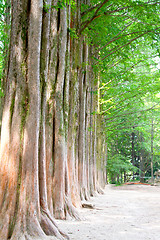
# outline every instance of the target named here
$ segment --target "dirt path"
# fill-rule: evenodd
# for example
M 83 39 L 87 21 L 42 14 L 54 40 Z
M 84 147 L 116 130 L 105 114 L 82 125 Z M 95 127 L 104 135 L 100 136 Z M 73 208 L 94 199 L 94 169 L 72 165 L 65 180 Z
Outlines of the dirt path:
M 58 225 L 70 236 L 70 240 L 138 240 L 160 240 L 160 187 L 150 186 L 132 185 L 116 187 L 107 185 L 105 191 L 105 195 L 99 195 L 96 197 L 91 198 L 90 202 L 95 205 L 95 209 L 83 209 L 79 210 L 81 218 L 82 217 L 86 219 L 79 222 L 79 221 L 68 220 L 64 222 L 62 221 L 58 221 Z

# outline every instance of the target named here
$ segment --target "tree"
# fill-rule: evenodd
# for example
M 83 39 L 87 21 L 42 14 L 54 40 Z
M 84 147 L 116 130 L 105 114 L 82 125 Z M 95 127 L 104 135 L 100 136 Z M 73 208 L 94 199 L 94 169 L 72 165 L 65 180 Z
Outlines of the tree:
M 79 220 L 75 206 L 81 206 L 81 200 L 88 200 L 95 191 L 102 193 L 106 178 L 106 138 L 107 140 L 110 169 L 107 170 L 113 173 L 111 163 L 115 165 L 116 171 L 123 173 L 135 169 L 129 161 L 131 157 L 131 146 L 127 147 L 127 142 L 130 137 L 134 127 L 136 128 L 141 117 L 141 123 L 146 120 L 141 115 L 147 116 L 149 110 L 154 110 L 158 105 L 157 91 L 158 87 L 159 72 L 154 70 L 156 63 L 155 58 L 158 54 L 159 26 L 155 26 L 153 20 L 159 20 L 159 15 L 153 15 L 155 10 L 159 11 L 158 3 L 141 1 L 115 1 L 104 0 L 103 2 L 79 0 L 75 1 L 39 0 L 33 1 L 13 0 L 11 7 L 11 32 L 7 31 L 10 37 L 9 60 L 4 71 L 7 75 L 3 90 L 5 94 L 3 110 L 1 133 L 0 180 L 0 235 L 1 239 L 24 239 L 45 238 L 52 239 L 54 235 L 60 239 L 68 238 L 56 225 L 53 217 L 63 219 L 69 215 Z M 156 100 L 152 99 L 151 105 L 147 105 L 151 89 Z M 134 148 L 143 147 L 144 156 L 148 152 L 146 147 L 135 144 Z M 138 129 L 137 133 L 147 139 L 145 132 Z M 127 126 L 131 131 L 123 131 Z M 148 45 L 147 49 L 142 48 L 144 44 Z M 120 145 L 123 139 L 124 146 Z M 115 164 L 115 160 L 120 163 Z
M 55 224 L 48 209 L 46 191 L 46 169 L 44 161 L 43 136 L 40 142 L 40 116 L 43 116 L 42 121 L 44 121 L 44 98 L 43 92 L 41 96 L 40 81 L 40 60 L 41 52 L 42 24 L 44 32 L 48 33 L 48 22 L 46 20 L 42 23 L 42 19 L 43 1 L 28 2 L 24 1 L 14 1 L 12 9 L 11 43 L 6 93 L 2 120 L 1 141 L 1 183 L 0 187 L 1 193 L 1 218 L 1 233 L 0 237 L 7 240 L 9 236 L 12 239 L 27 239 L 31 236 L 44 237 L 47 235 L 55 235 L 61 239 L 63 238 L 60 231 Z M 47 42 L 42 41 L 43 50 L 47 49 Z M 44 80 L 45 65 L 41 70 L 42 79 Z M 44 131 L 44 122 L 41 125 L 42 135 Z M 39 166 L 39 174 L 38 171 L 38 164 Z
M 74 206 L 81 205 L 80 197 L 89 197 L 89 187 L 94 178 L 95 190 L 102 187 L 96 178 L 96 171 L 99 171 L 99 175 L 103 173 L 105 169 L 94 169 L 94 177 L 89 170 L 89 163 L 88 159 L 89 147 L 94 145 L 97 137 L 95 127 L 94 136 L 89 144 L 89 116 L 92 110 L 89 89 L 93 84 L 89 79 L 89 71 L 88 62 L 92 60 L 89 57 L 89 46 L 84 36 L 76 36 L 70 27 L 73 21 L 79 35 L 81 1 L 77 2 L 76 10 L 71 16 L 71 5 L 66 2 L 48 1 L 25 1 L 16 0 L 12 2 L 11 15 L 11 37 L 8 70 L 6 83 L 1 132 L 0 183 L 0 236 L 4 239 L 22 239 L 45 238 L 49 235 L 63 239 L 68 237 L 57 227 L 53 217 L 64 219 L 69 215 L 78 219 L 77 211 Z M 78 170 L 82 162 L 83 168 Z M 83 179 L 83 186 L 81 181 L 80 175 Z M 96 159 L 93 166 L 96 167 Z M 80 151 L 83 145 L 82 154 Z M 90 147 L 91 155 L 93 150 Z M 50 240 L 55 237 L 48 237 Z M 95 99 L 95 109 L 97 104 Z M 75 46 L 77 47 L 75 55 Z

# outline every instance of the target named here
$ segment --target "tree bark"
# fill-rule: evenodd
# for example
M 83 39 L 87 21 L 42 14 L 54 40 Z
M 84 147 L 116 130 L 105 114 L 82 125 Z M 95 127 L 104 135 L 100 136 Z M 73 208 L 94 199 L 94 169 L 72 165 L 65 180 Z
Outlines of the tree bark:
M 78 35 L 81 23 L 81 0 L 76 1 L 76 11 L 71 14 L 71 8 L 67 5 L 56 10 L 58 0 L 12 0 L 12 20 L 10 54 L 6 84 L 1 134 L 0 177 L 0 238 L 5 240 L 9 239 L 55 239 L 55 236 L 61 240 L 67 237 L 57 226 L 53 217 L 63 219 L 70 215 L 79 220 L 75 207 L 81 207 L 81 200 L 88 200 L 90 195 L 94 196 L 94 191 L 99 190 L 104 186 L 105 176 L 104 170 L 105 158 L 97 156 L 104 153 L 105 146 L 104 137 L 101 133 L 103 123 L 100 115 L 90 115 L 97 110 L 97 96 L 92 94 L 92 88 L 98 88 L 94 82 L 96 75 L 89 72 L 94 70 L 88 64 L 91 59 L 90 47 L 87 41 L 87 36 Z M 78 38 L 70 36 L 71 28 L 76 29 Z
M 21 68 L 22 62 L 25 66 L 25 61 L 26 53 L 24 47 L 26 41 L 21 39 L 22 29 L 19 24 L 21 18 L 21 23 L 24 28 L 24 21 L 26 21 L 26 12 L 23 16 L 23 9 L 20 9 L 20 1 L 15 1 L 12 10 L 12 28 L 11 37 L 12 41 L 11 43 L 10 50 L 9 69 L 6 81 L 4 106 L 3 110 L 2 123 L 1 136 L 0 169 L 1 169 L 0 176 L 0 220 L 0 238 L 4 240 L 11 236 L 12 232 L 11 226 L 14 225 L 15 221 L 13 217 L 17 210 L 16 207 L 16 199 L 18 184 L 18 177 L 19 171 L 21 167 L 20 160 L 20 149 L 21 127 L 22 120 L 21 115 L 23 113 L 22 104 L 24 93 L 26 80 Z M 24 3 L 24 9 L 27 5 Z M 17 12 L 16 16 L 15 14 L 16 10 Z
M 79 145 L 78 152 L 78 156 L 79 160 L 78 165 L 78 174 L 79 188 L 81 199 L 82 200 L 86 199 L 85 198 L 85 178 L 84 180 L 85 174 L 85 150 L 85 115 L 86 97 L 86 86 L 84 85 L 85 79 L 85 75 L 84 75 L 82 67 L 79 70 L 78 79 L 79 77 L 79 103 L 80 101 L 79 110 L 79 138 L 78 147 Z M 79 43 L 80 45 L 79 58 L 79 62 L 80 66 L 82 66 L 83 60 L 83 38 L 82 36 Z
M 133 131 L 132 134 L 132 163 L 134 167 L 135 165 L 135 156 L 134 143 L 134 139 L 135 135 Z M 134 179 L 134 171 L 133 173 L 133 181 Z
M 70 77 L 69 98 L 69 109 L 68 130 L 68 160 L 69 178 L 70 184 L 71 198 L 72 202 L 75 207 L 80 207 L 81 205 L 80 198 L 78 190 L 78 166 L 77 162 L 78 156 L 77 158 L 78 148 L 77 144 L 78 130 L 79 126 L 78 121 L 79 111 L 78 113 L 79 104 L 78 79 L 77 62 L 78 64 L 78 53 L 77 51 L 78 47 L 78 43 L 77 39 L 72 39 L 70 40 L 71 52 L 71 73 Z M 75 25 L 75 20 L 74 23 Z
M 12 11 L 11 46 L 10 58 L 5 101 L 5 106 L 3 112 L 3 116 L 1 138 L 2 142 L 1 147 L 1 154 L 0 163 L 1 167 L 0 184 L 1 201 L 0 206 L 0 238 L 5 240 L 9 238 L 13 239 L 34 239 L 38 238 L 46 239 L 48 235 L 54 235 L 62 240 L 66 236 L 63 232 L 59 230 L 52 217 L 48 209 L 47 198 L 46 171 L 45 126 L 46 90 L 48 66 L 48 52 L 49 18 L 49 13 L 44 16 L 43 27 L 43 39 L 42 36 L 42 12 L 43 2 L 39 0 L 28 2 L 18 1 L 13 1 Z M 40 83 L 40 72 L 42 82 Z M 48 239 L 55 239 L 53 236 Z
M 67 12 L 66 8 L 59 10 L 59 20 L 60 18 L 58 29 L 59 33 L 58 47 L 57 70 L 57 74 L 55 86 L 55 91 L 54 95 L 55 103 L 55 109 L 54 116 L 55 126 L 54 131 L 55 131 L 54 154 L 54 183 L 53 187 L 54 207 L 54 213 L 56 218 L 59 218 L 64 219 L 65 217 L 64 209 L 65 179 L 65 161 L 66 163 L 65 154 L 65 148 L 66 150 L 65 143 L 66 145 L 65 136 L 64 111 L 63 107 L 64 95 L 63 97 L 64 88 L 65 66 L 66 51 L 67 37 Z
M 47 184 L 48 206 L 51 213 L 53 214 L 53 169 L 54 149 L 54 137 L 55 139 L 54 132 L 54 107 L 55 105 L 53 96 L 54 94 L 55 83 L 56 79 L 57 63 L 57 58 L 58 38 L 57 26 L 58 18 L 58 14 L 56 9 L 52 8 L 51 7 L 50 26 L 49 47 L 49 51 L 48 76 L 47 93 L 46 120 L 46 164 L 47 180 Z M 57 0 L 52 0 L 51 5 L 55 5 L 57 4 Z

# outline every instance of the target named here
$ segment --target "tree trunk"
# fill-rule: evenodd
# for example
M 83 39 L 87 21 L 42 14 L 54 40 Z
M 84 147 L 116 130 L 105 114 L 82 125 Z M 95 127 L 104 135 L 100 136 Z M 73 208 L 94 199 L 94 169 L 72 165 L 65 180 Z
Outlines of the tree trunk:
M 154 123 L 152 118 L 151 129 L 151 180 L 153 185 L 154 181 L 153 168 L 153 145 L 154 131 Z
M 11 46 L 9 70 L 7 80 L 7 84 L 5 102 L 5 106 L 3 112 L 2 128 L 1 137 L 2 142 L 1 147 L 1 156 L 0 160 L 1 170 L 0 194 L 2 195 L 0 206 L 0 238 L 5 240 L 9 238 L 14 239 L 32 239 L 32 237 L 46 239 L 46 235 L 54 235 L 63 240 L 63 236 L 67 236 L 60 231 L 56 225 L 48 209 L 47 198 L 46 173 L 45 138 L 45 119 L 46 97 L 47 70 L 48 60 L 48 46 L 49 24 L 49 14 L 43 13 L 44 18 L 43 25 L 43 36 L 41 43 L 42 27 L 42 12 L 43 2 L 39 0 L 32 2 L 13 1 L 12 11 Z M 40 87 L 40 71 L 42 82 L 42 90 Z M 48 239 L 56 239 L 51 237 Z
M 79 108 L 79 138 L 78 147 L 79 145 L 78 152 L 78 156 L 79 160 L 78 165 L 78 174 L 79 188 L 81 199 L 82 200 L 86 199 L 85 198 L 86 189 L 85 186 L 85 150 L 85 118 L 86 100 L 86 92 L 85 79 L 85 75 L 83 72 L 83 71 L 82 67 L 79 70 L 78 79 L 79 77 L 79 93 L 80 91 L 79 98 L 80 105 Z M 79 62 L 79 63 L 81 67 L 83 62 L 83 37 L 81 37 L 80 40 L 79 45 L 80 43 Z
M 72 217 L 78 220 L 80 219 L 77 211 L 75 207 L 72 202 L 71 188 L 71 184 L 73 184 L 73 177 L 71 180 L 69 176 L 74 169 L 70 169 L 69 165 L 69 160 L 68 155 L 69 151 L 68 147 L 69 137 L 69 100 L 70 74 L 71 74 L 70 71 L 71 63 L 70 65 L 71 60 L 70 53 L 71 48 L 70 47 L 71 43 L 70 42 L 70 35 L 68 31 L 67 37 L 67 41 L 66 62 L 65 83 L 64 86 L 64 113 L 65 133 L 65 137 L 66 143 L 65 148 L 66 155 L 65 160 L 65 214 L 67 219 L 68 215 L 70 217 Z M 70 26 L 71 10 L 69 6 L 68 8 L 68 19 L 68 26 Z M 74 183 L 75 185 L 75 180 Z
M 78 97 L 79 99 L 78 88 L 77 67 L 77 60 L 78 56 L 77 48 L 78 44 L 76 39 L 72 39 L 70 43 L 71 47 L 71 70 L 72 68 L 70 81 L 69 102 L 69 107 L 68 138 L 68 159 L 69 179 L 70 183 L 71 199 L 74 206 L 79 207 L 81 206 L 80 198 L 78 190 L 78 179 L 77 168 L 78 170 L 77 162 L 77 158 L 78 148 L 77 144 L 78 128 L 78 108 L 79 104 Z
M 53 168 L 54 148 L 54 137 L 55 139 L 54 132 L 54 101 L 53 97 L 55 85 L 56 78 L 57 62 L 57 53 L 58 39 L 57 26 L 58 18 L 58 14 L 56 9 L 52 8 L 51 11 L 50 22 L 50 26 L 49 47 L 49 53 L 48 74 L 47 95 L 46 118 L 46 164 L 47 180 L 47 184 L 48 206 L 50 210 L 50 211 L 53 215 Z M 57 0 L 52 0 L 52 5 L 56 5 L 57 4 Z
M 65 148 L 66 150 L 65 143 L 66 145 L 65 136 L 65 130 L 63 106 L 64 96 L 63 97 L 64 88 L 65 66 L 66 51 L 67 39 L 67 12 L 66 8 L 59 10 L 58 17 L 59 22 L 58 23 L 58 33 L 59 37 L 58 44 L 57 70 L 57 74 L 56 78 L 54 98 L 55 102 L 54 123 L 55 124 L 54 131 L 55 136 L 54 141 L 54 182 L 53 187 L 54 209 L 54 213 L 56 218 L 59 218 L 64 219 L 65 217 L 64 209 L 65 183 L 65 160 L 66 162 L 65 155 Z
M 26 79 L 22 72 L 21 64 L 25 62 L 26 53 L 24 48 L 25 42 L 21 39 L 22 29 L 20 26 L 20 19 L 22 20 L 22 27 L 27 17 L 22 11 L 26 8 L 26 4 L 23 5 L 24 9 L 20 9 L 19 7 L 20 1 L 15 1 L 12 10 L 12 28 L 11 37 L 12 41 L 11 43 L 10 50 L 9 69 L 6 82 L 5 97 L 2 120 L 1 138 L 0 167 L 1 170 L 0 175 L 0 221 L 0 238 L 5 240 L 11 235 L 13 230 L 11 226 L 15 224 L 13 216 L 17 211 L 16 202 L 17 188 L 19 188 L 18 183 L 18 175 L 21 168 L 20 160 L 21 156 L 20 146 L 21 132 L 21 126 L 23 115 L 22 101 L 26 101 L 25 100 L 24 92 Z M 17 11 L 17 14 L 14 13 Z M 21 97 L 24 96 L 24 99 Z
M 94 196 L 94 186 L 93 182 L 94 176 L 93 178 L 94 174 L 94 170 L 93 166 L 94 168 L 93 161 L 93 91 L 91 86 L 90 91 L 90 117 L 89 115 L 90 121 L 90 145 L 89 160 L 89 187 L 90 195 L 93 196 Z
M 11 239 L 56 239 L 48 236 L 55 236 L 60 239 L 68 238 L 57 226 L 53 217 L 64 219 L 69 215 L 79 220 L 75 207 L 81 207 L 81 200 L 89 200 L 89 194 L 93 196 L 98 187 L 99 192 L 104 185 L 105 179 L 105 144 L 102 132 L 102 119 L 100 114 L 90 115 L 97 110 L 97 96 L 92 94 L 92 88 L 97 91 L 97 86 L 94 82 L 96 75 L 89 72 L 93 72 L 90 47 L 87 41 L 87 36 L 79 35 L 79 30 L 81 26 L 81 0 L 76 0 L 76 11 L 71 14 L 71 7 L 67 5 L 57 10 L 53 8 L 59 4 L 59 0 L 26 0 L 12 0 L 12 20 L 10 54 L 5 90 L 5 97 L 2 121 L 1 137 L 0 174 L 0 239 L 4 240 Z M 71 28 L 76 29 L 78 38 L 70 36 Z M 84 3 L 89 4 L 89 0 Z
M 134 132 L 132 132 L 132 165 L 135 166 L 135 155 L 134 144 L 134 140 L 135 136 Z M 134 174 L 135 174 L 133 171 L 133 181 L 134 179 Z

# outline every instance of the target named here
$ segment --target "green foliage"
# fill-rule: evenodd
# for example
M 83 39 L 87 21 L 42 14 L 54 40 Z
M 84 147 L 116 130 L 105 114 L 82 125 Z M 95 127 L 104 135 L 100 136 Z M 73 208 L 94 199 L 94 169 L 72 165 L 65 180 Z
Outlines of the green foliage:
M 110 175 L 119 174 L 123 172 L 136 171 L 137 169 L 136 167 L 132 165 L 130 159 L 121 154 L 118 154 L 118 153 L 114 155 L 108 159 L 107 166 L 107 170 Z
M 3 96 L 2 87 L 1 89 L 2 81 L 6 76 L 5 75 L 4 69 L 6 68 L 8 60 L 8 54 L 9 44 L 10 34 L 9 36 L 10 30 L 10 4 L 7 2 L 9 1 L 0 1 L 0 97 Z
M 47 12 L 49 11 L 49 9 L 53 8 L 57 10 L 58 12 L 58 9 L 64 9 L 62 8 L 66 7 L 66 1 L 58 1 L 56 5 L 44 4 L 43 9 L 44 7 L 44 11 Z
M 73 40 L 73 38 L 78 39 L 79 37 L 78 36 L 75 28 L 68 28 L 69 34 L 70 32 L 70 36 Z
M 143 169 L 146 174 L 150 174 L 151 144 L 151 119 L 153 116 L 156 127 L 154 139 L 154 166 L 160 162 L 159 153 L 160 153 L 159 142 L 160 134 L 159 129 L 158 112 L 160 99 L 158 94 L 160 90 L 159 80 L 160 78 L 160 59 L 159 55 L 160 25 L 160 10 L 159 5 L 156 1 L 134 0 L 130 1 L 126 0 L 110 1 L 104 5 L 97 11 L 101 3 L 93 0 L 90 6 L 82 4 L 83 19 L 83 27 L 87 22 L 89 23 L 84 30 L 89 39 L 89 43 L 95 47 L 93 59 L 94 63 L 94 71 L 99 72 L 100 84 L 100 92 L 101 98 L 99 99 L 100 109 L 104 119 L 108 148 L 108 153 L 109 157 L 107 167 L 110 175 L 119 174 L 123 171 L 133 172 L 138 170 L 130 168 L 132 157 L 132 144 L 131 135 L 133 131 L 135 135 L 134 144 L 134 155 L 136 167 L 140 168 L 140 158 L 142 154 L 144 163 Z
M 57 10 L 58 12 L 58 9 L 62 9 L 66 7 L 66 5 L 70 5 L 72 9 L 75 9 L 75 1 L 71 0 L 59 0 L 56 5 L 44 4 L 43 8 L 45 12 L 48 12 L 50 8 L 51 10 L 52 8 Z

